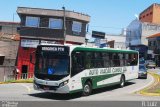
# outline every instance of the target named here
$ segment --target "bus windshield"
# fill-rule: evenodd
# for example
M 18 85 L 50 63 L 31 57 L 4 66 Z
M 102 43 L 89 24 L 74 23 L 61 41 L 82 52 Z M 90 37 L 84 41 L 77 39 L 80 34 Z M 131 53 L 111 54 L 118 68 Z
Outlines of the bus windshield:
M 65 55 L 56 55 L 49 52 L 43 52 L 43 54 L 38 55 L 39 57 L 37 59 L 37 68 L 36 73 L 41 74 L 56 75 L 68 75 L 69 73 L 69 56 Z

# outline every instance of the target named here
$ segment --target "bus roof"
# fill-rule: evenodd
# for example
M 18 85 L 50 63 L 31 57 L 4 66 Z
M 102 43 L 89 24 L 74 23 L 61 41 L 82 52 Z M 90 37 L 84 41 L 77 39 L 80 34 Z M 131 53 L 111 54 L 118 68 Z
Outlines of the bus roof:
M 38 45 L 38 48 L 40 46 L 44 47 L 42 46 L 67 46 L 71 48 L 71 51 L 91 51 L 104 52 L 115 52 L 120 53 L 118 52 L 125 53 L 138 53 L 138 51 L 133 50 L 129 50 L 125 49 L 127 50 L 122 49 L 108 48 L 107 47 L 103 48 L 91 47 L 76 45 L 68 45 L 64 44 L 66 45 L 56 44 L 54 45 Z
M 73 51 L 98 51 L 105 52 L 103 51 L 107 52 L 105 51 L 110 52 L 115 52 L 120 53 L 118 52 L 127 53 L 138 53 L 138 51 L 132 50 L 126 50 L 122 49 L 124 50 L 120 49 L 108 48 L 102 48 L 88 47 L 83 47 L 78 46 L 74 47 Z

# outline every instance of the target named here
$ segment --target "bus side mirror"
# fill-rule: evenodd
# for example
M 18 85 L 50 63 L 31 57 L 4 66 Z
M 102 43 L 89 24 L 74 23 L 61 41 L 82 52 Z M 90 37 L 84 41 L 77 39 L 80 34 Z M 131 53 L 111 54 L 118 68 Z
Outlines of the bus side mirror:
M 35 64 L 35 51 L 31 53 L 30 54 L 30 63 Z M 34 57 L 34 58 L 33 59 L 33 57 Z

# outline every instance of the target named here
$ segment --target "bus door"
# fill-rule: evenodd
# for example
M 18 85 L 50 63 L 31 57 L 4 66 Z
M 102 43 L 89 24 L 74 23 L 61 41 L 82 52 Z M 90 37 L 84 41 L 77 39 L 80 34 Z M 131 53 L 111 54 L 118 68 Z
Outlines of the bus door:
M 82 75 L 79 74 L 85 69 L 84 66 L 84 56 L 83 52 L 73 52 L 71 56 L 72 56 L 72 67 L 71 71 L 72 81 L 72 87 L 73 85 L 74 89 L 77 89 L 82 88 L 81 79 Z

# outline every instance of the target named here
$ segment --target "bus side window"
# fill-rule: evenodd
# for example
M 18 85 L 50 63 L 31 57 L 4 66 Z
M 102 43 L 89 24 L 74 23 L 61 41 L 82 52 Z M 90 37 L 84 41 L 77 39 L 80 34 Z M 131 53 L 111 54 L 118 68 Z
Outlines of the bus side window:
M 92 60 L 92 54 L 94 53 L 90 52 L 86 52 L 85 55 L 85 67 L 86 69 L 90 69 L 93 68 L 93 64 L 94 64 Z
M 138 63 L 138 54 L 134 54 L 134 56 L 136 60 L 135 61 L 135 65 L 139 64 Z
M 114 60 L 115 58 L 115 63 L 116 67 L 119 67 L 120 65 L 120 57 L 118 53 L 116 53 L 115 56 Z
M 102 57 L 102 53 L 98 52 L 96 52 L 94 53 L 95 57 L 94 61 L 94 65 L 96 68 L 100 68 L 104 67 L 104 65 Z
M 109 53 L 109 56 L 111 67 L 114 67 L 113 54 L 114 53 Z
M 123 66 L 127 66 L 126 65 L 125 53 L 123 53 L 123 57 L 122 58 L 123 62 Z
M 138 61 L 137 62 L 138 56 L 135 54 L 131 54 L 131 66 L 133 66 L 137 65 Z
M 130 66 L 129 54 L 125 54 L 125 66 Z
M 120 62 L 119 57 L 117 53 L 113 53 L 112 56 L 112 63 L 113 67 L 119 67 L 120 66 Z
M 109 53 L 107 53 L 103 52 L 102 55 L 103 60 L 104 64 L 104 67 L 107 67 L 105 68 L 110 67 L 110 62 Z
M 120 66 L 124 66 L 123 55 L 124 54 L 120 53 L 117 55 L 119 56 Z
M 71 75 L 73 76 L 79 73 L 84 70 L 84 57 L 83 52 L 75 52 L 73 53 L 72 54 L 72 68 Z

